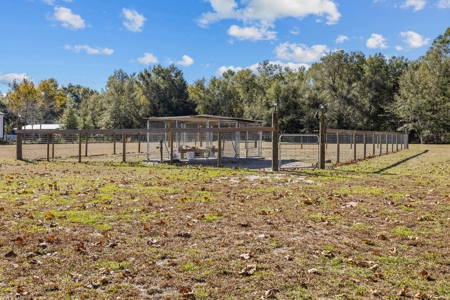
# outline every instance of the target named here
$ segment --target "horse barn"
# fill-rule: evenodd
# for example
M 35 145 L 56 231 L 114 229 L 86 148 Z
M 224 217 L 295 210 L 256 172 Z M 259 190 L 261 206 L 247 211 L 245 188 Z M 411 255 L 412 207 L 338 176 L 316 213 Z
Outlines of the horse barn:
M 262 132 L 255 131 L 255 128 L 262 127 L 262 121 L 249 120 L 238 118 L 214 116 L 210 115 L 193 115 L 189 116 L 163 117 L 152 117 L 145 119 L 147 122 L 147 129 L 171 129 L 176 128 L 183 129 L 183 133 L 174 131 L 156 134 L 152 133 L 147 133 L 147 159 L 150 161 L 158 161 L 169 157 L 173 148 L 173 159 L 177 160 L 210 159 L 217 159 L 219 149 L 221 149 L 221 157 L 226 158 L 262 158 L 262 146 L 263 136 Z M 229 128 L 229 131 L 223 132 L 220 136 L 218 132 L 207 131 L 212 128 Z M 253 128 L 250 132 L 244 130 L 247 128 Z M 219 141 L 219 140 L 222 142 L 219 148 Z

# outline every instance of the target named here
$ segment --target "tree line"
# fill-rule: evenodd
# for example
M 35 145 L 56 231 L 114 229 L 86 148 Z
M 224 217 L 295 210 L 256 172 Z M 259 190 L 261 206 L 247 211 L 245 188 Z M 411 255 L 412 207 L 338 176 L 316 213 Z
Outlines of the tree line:
M 295 70 L 265 61 L 259 64 L 256 72 L 246 69 L 235 72 L 231 70 L 207 80 L 202 78 L 189 85 L 184 78 L 182 71 L 173 65 L 166 67 L 157 65 L 136 73 L 128 74 L 122 70 L 116 70 L 108 79 L 105 88 L 99 91 L 79 85 L 60 86 L 55 79 L 45 79 L 36 84 L 27 79 L 10 84 L 10 90 L 4 95 L 0 94 L 0 111 L 6 112 L 6 129 L 11 130 L 19 114 L 24 124 L 59 123 L 70 129 L 143 128 L 145 117 L 178 116 L 196 114 L 204 114 L 262 120 L 265 125 L 270 125 L 272 113 L 276 107 L 279 113 L 279 128 L 284 133 L 311 133 L 319 127 L 314 115 L 319 106 L 324 104 L 327 123 L 329 128 L 387 131 L 408 131 L 421 142 L 450 142 L 450 27 L 445 33 L 435 39 L 425 55 L 413 61 L 400 57 L 386 57 L 380 53 L 367 57 L 361 52 L 346 52 L 342 50 L 328 53 L 308 69 L 302 68 Z

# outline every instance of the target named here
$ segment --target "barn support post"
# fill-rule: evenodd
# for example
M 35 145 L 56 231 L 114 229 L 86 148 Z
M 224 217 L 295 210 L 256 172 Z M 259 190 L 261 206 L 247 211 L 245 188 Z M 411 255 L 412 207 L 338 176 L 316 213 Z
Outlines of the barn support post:
M 272 171 L 279 171 L 279 159 L 278 150 L 279 152 L 278 145 L 278 112 L 274 112 L 272 115 L 272 125 L 273 129 L 272 136 Z
M 123 146 L 122 157 L 122 162 L 125 163 L 126 161 L 126 141 L 127 143 L 126 138 L 126 133 L 122 133 Z

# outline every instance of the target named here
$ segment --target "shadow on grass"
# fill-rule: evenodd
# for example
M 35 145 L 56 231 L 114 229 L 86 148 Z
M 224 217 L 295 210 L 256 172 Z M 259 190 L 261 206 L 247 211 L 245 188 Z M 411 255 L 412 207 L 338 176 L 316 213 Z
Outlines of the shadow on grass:
M 397 166 L 398 166 L 410 160 L 427 153 L 429 152 L 429 150 L 425 150 L 422 152 L 404 159 L 395 163 L 391 165 L 374 172 L 372 173 L 376 174 L 379 174 Z

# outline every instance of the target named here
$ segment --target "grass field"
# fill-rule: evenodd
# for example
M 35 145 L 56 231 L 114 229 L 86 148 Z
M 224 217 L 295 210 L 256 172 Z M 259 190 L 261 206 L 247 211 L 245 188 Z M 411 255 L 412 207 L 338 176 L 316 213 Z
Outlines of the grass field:
M 1 156 L 0 165 L 0 299 L 401 299 L 450 299 L 450 146 L 411 145 L 410 149 L 333 169 L 323 170 L 308 170 L 274 173 L 235 168 L 178 167 L 166 165 L 124 164 L 108 162 L 22 162 Z

